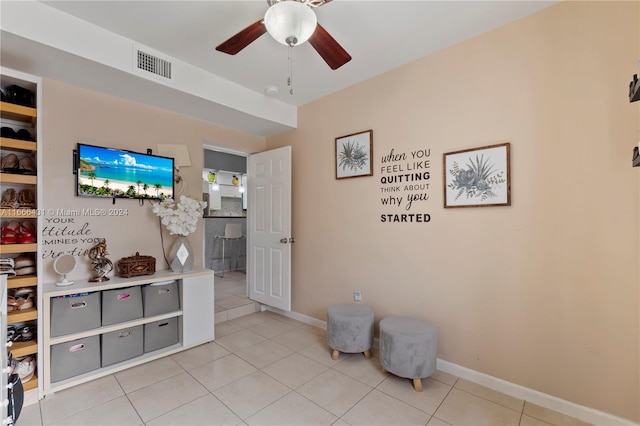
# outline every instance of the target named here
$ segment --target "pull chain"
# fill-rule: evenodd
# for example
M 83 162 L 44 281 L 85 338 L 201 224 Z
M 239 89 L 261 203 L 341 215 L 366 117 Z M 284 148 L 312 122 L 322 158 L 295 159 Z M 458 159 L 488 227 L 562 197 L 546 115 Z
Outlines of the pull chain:
M 287 81 L 287 83 L 289 87 L 289 91 L 290 95 L 294 95 L 293 82 L 293 47 L 291 46 L 289 47 L 288 62 L 288 68 L 289 75 Z

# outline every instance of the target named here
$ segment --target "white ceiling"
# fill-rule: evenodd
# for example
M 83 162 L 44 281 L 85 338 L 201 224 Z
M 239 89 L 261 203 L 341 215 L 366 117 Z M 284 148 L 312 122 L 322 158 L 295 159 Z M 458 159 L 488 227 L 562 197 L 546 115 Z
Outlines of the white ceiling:
M 214 50 L 217 45 L 263 16 L 268 7 L 267 1 L 93 1 L 46 1 L 47 5 L 191 65 L 213 76 L 222 77 L 232 89 L 238 84 L 264 98 L 264 88 L 273 85 L 279 87 L 278 101 L 296 107 L 372 77 L 424 56 L 525 16 L 558 2 L 554 1 L 371 1 L 335 0 L 315 9 L 319 22 L 354 59 L 337 70 L 331 70 L 308 43 L 295 47 L 293 53 L 294 96 L 289 94 L 286 84 L 288 72 L 288 49 L 265 34 L 234 57 Z M 53 77 L 57 74 L 42 64 L 36 67 L 37 59 L 15 58 L 21 55 L 48 55 L 42 46 L 29 45 L 23 33 L 19 37 L 2 37 L 2 59 L 31 64 L 30 72 Z M 263 121 L 276 122 L 274 126 L 251 123 L 247 116 L 260 115 L 236 106 L 229 108 L 241 114 L 242 118 L 219 124 L 267 137 L 295 126 L 266 115 L 258 118 Z M 68 77 L 85 82 L 85 86 L 91 87 L 90 76 Z M 60 30 L 52 24 L 47 30 L 52 34 Z M 202 99 L 194 99 L 194 104 L 201 108 Z M 52 56 L 47 62 L 50 66 L 57 61 Z M 2 19 L 3 29 L 9 20 Z M 188 97 L 180 101 L 188 104 Z M 99 90 L 109 91 L 108 87 Z

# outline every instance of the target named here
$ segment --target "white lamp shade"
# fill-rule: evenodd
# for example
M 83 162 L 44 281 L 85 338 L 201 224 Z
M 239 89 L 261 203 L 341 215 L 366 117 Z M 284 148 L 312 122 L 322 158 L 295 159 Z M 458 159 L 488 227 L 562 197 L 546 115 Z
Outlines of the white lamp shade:
M 285 0 L 272 5 L 267 11 L 264 18 L 264 22 L 268 32 L 275 40 L 282 44 L 292 47 L 303 43 L 309 39 L 313 33 L 317 25 L 317 17 L 310 7 L 295 0 Z

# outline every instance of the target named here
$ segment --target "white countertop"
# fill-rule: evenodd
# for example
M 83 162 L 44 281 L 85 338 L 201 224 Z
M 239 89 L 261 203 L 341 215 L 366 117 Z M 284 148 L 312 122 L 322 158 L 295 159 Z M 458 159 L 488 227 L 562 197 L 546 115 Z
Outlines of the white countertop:
M 73 280 L 73 285 L 61 286 L 57 286 L 55 282 L 51 283 L 45 283 L 43 287 L 43 295 L 50 297 L 61 296 L 71 294 L 106 290 L 150 283 L 167 280 L 173 280 L 212 274 L 212 285 L 213 281 L 214 270 L 199 268 L 189 272 L 183 273 L 176 273 L 170 270 L 157 271 L 153 274 L 126 278 L 114 276 L 109 277 L 109 281 L 95 282 L 90 282 L 86 279 Z

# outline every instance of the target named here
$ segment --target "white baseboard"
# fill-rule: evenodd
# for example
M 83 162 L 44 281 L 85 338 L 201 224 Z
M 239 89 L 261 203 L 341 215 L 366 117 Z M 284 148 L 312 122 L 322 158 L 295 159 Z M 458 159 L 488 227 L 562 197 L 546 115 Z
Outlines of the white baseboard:
M 284 311 L 280 309 L 269 306 L 263 305 L 264 309 L 272 312 L 277 313 L 283 316 L 294 319 L 299 321 L 316 327 L 321 328 L 326 330 L 326 322 L 306 315 L 291 311 Z
M 638 424 L 628 420 L 591 408 L 583 406 L 516 384 L 440 359 L 437 359 L 437 369 L 506 394 L 564 414 L 595 425 L 618 426 L 632 426 Z
M 522 386 L 437 358 L 437 369 L 464 379 L 487 387 L 513 397 L 527 401 L 540 406 L 595 425 L 612 426 L 636 426 L 640 424 L 595 409 L 583 406 Z M 309 316 L 291 311 L 289 312 L 267 306 L 265 309 L 319 328 L 326 329 L 326 322 Z M 375 347 L 378 339 L 376 338 L 374 344 Z

